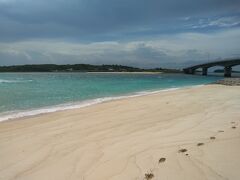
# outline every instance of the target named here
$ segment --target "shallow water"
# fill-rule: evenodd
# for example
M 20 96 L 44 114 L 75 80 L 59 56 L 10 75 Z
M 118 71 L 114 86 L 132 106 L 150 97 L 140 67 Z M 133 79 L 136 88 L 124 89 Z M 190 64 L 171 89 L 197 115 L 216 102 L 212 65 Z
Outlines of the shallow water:
M 7 114 L 7 119 L 16 116 L 24 116 L 24 113 L 30 115 L 29 111 L 31 110 L 33 114 L 56 111 L 57 110 L 66 109 L 72 106 L 77 107 L 84 105 L 82 104 L 88 105 L 108 100 L 114 97 L 130 95 L 142 93 L 145 94 L 150 92 L 164 89 L 175 88 L 205 84 L 221 79 L 223 77 L 209 76 L 195 76 L 179 74 L 124 74 L 102 73 L 0 73 L 0 120 L 5 120 Z

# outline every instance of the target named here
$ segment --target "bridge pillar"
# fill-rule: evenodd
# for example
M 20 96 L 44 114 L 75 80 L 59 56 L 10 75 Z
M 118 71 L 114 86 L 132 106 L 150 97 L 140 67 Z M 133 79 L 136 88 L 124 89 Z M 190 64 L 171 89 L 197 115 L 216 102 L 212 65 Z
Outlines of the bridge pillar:
M 191 69 L 189 70 L 190 74 L 195 74 L 195 69 Z
M 195 69 L 189 68 L 185 68 L 187 69 L 183 69 L 184 73 L 187 74 L 195 74 Z
M 231 77 L 232 67 L 228 66 L 227 65 L 224 69 L 224 77 Z
M 206 76 L 208 72 L 208 68 L 204 67 L 202 69 L 202 75 Z

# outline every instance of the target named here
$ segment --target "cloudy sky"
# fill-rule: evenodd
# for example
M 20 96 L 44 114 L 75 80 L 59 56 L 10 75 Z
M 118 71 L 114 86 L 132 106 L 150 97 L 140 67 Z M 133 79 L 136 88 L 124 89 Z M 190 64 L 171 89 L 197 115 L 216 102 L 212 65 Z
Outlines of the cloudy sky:
M 100 64 L 119 64 L 150 68 L 151 67 L 174 67 L 178 68 L 210 60 L 229 58 L 240 57 L 240 0 L 37 0 L 0 0 L 0 65 L 53 63 L 60 64 L 73 64 L 77 63 Z

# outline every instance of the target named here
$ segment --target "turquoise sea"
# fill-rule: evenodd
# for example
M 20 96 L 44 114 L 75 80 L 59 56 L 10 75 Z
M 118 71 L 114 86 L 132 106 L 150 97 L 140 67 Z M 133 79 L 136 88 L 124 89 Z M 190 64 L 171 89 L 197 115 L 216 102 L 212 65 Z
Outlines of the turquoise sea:
M 60 110 L 82 107 L 113 99 L 131 96 L 141 95 L 165 89 L 178 88 L 188 86 L 200 85 L 210 83 L 223 77 L 209 76 L 206 77 L 202 76 L 195 76 L 179 74 L 124 74 L 102 73 L 0 73 L 0 121 L 22 116 L 33 115 L 46 112 L 52 112 Z

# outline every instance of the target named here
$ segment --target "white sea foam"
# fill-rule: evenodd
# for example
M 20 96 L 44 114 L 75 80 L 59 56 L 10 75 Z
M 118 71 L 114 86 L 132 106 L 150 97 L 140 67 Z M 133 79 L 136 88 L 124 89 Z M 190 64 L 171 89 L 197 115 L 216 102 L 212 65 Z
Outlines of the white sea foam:
M 17 81 L 9 80 L 0 79 L 0 83 L 13 83 Z
M 160 92 L 172 91 L 185 88 L 193 88 L 203 86 L 205 85 L 197 85 L 195 86 L 175 87 L 167 89 L 158 90 L 154 91 L 145 91 L 137 92 L 133 94 L 129 95 L 118 96 L 114 97 L 106 97 L 89 100 L 84 101 L 75 103 L 68 103 L 60 105 L 55 106 L 47 107 L 25 111 L 15 111 L 9 112 L 2 114 L 0 114 L 0 122 L 3 121 L 19 118 L 23 118 L 24 117 L 37 115 L 42 114 L 49 113 L 66 110 L 76 109 L 86 107 L 97 104 L 110 101 L 124 99 L 129 98 L 142 96 L 159 93 Z
M 12 80 L 0 79 L 0 83 L 21 83 L 30 82 L 33 80 Z

